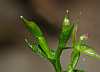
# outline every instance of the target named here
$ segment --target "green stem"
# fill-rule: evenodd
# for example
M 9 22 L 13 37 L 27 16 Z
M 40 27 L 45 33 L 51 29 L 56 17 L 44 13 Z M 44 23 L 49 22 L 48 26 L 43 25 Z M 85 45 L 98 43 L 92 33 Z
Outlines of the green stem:
M 58 72 L 62 72 L 61 64 L 60 61 L 60 57 L 63 49 L 59 48 L 56 50 L 55 57 L 55 63 L 54 61 L 55 71 Z
M 54 67 L 56 72 L 62 72 L 62 69 L 60 61 L 60 57 L 62 53 L 63 50 L 66 49 L 71 49 L 71 47 L 67 47 L 63 48 L 58 48 L 56 51 L 55 55 L 55 59 L 53 63 L 52 63 Z
M 56 72 L 62 72 L 60 61 L 60 59 L 56 59 L 54 64 L 53 64 L 55 71 Z
M 59 59 L 57 58 L 58 59 L 55 58 L 54 60 L 50 61 L 54 68 L 55 72 L 62 72 L 60 61 L 60 57 Z
M 61 54 L 64 49 L 71 49 L 73 47 L 66 47 L 64 48 L 58 48 L 55 54 L 55 60 L 51 61 L 53 65 L 56 72 L 62 72 L 63 71 L 61 67 L 60 58 Z
M 61 72 L 62 71 L 60 62 L 60 58 L 57 58 L 56 61 L 56 72 Z
M 79 52 L 75 50 L 72 52 L 72 57 L 71 55 L 72 59 L 71 57 L 71 62 L 68 67 L 68 72 L 73 72 L 74 71 L 77 64 L 79 60 L 80 56 L 80 52 Z

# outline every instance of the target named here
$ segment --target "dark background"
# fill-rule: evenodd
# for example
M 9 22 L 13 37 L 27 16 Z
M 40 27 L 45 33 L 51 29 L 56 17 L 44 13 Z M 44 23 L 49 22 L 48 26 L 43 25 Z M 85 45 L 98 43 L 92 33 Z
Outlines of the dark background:
M 30 49 L 25 47 L 24 38 L 27 37 L 28 32 L 27 32 L 18 16 L 24 15 L 22 16 L 24 16 L 31 20 L 34 19 L 45 33 L 46 36 L 50 47 L 54 48 L 57 47 L 57 40 L 62 19 L 65 13 L 66 9 L 69 9 L 70 11 L 70 15 L 74 22 L 79 18 L 80 20 L 80 22 L 78 30 L 78 36 L 85 33 L 89 33 L 89 44 L 94 47 L 99 54 L 100 52 L 100 10 L 100 0 L 0 0 L 0 72 L 54 72 L 52 65 L 47 62 L 46 60 L 42 59 L 36 55 L 32 55 L 32 53 Z M 100 70 L 100 61 L 84 55 L 82 55 L 78 67 L 79 68 L 86 70 L 88 72 L 99 72 Z M 62 56 L 62 60 L 61 61 L 64 68 L 66 68 L 66 62 L 68 65 L 69 59 L 70 51 L 65 51 Z M 81 16 L 80 14 L 81 12 Z

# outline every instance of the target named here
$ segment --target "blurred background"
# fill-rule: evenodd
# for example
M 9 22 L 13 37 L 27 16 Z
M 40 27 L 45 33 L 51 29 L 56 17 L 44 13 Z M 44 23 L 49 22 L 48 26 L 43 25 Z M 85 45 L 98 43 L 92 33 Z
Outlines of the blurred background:
M 38 24 L 42 30 L 44 32 L 48 42 L 50 48 L 56 48 L 57 46 L 57 41 L 62 20 L 66 10 L 68 9 L 70 12 L 71 19 L 72 19 L 74 23 L 78 18 L 80 19 L 80 23 L 78 29 L 78 36 L 85 33 L 89 33 L 89 44 L 94 47 L 94 48 L 100 55 L 100 30 L 99 32 L 100 26 L 100 0 L 0 0 L 0 72 L 54 72 L 54 70 L 52 66 L 49 62 L 44 59 L 43 59 L 36 55 L 33 55 L 31 50 L 25 46 L 24 38 L 27 37 L 27 33 L 29 36 L 29 34 L 27 31 L 19 18 L 19 16 L 21 16 L 22 15 L 31 20 L 35 20 Z M 84 55 L 83 54 L 79 62 L 78 68 L 80 68 L 86 70 L 86 72 L 99 72 L 100 70 L 100 61 Z M 71 51 L 64 51 L 61 58 L 61 62 L 64 69 L 66 68 L 66 63 L 68 64 L 70 59 L 70 55 Z

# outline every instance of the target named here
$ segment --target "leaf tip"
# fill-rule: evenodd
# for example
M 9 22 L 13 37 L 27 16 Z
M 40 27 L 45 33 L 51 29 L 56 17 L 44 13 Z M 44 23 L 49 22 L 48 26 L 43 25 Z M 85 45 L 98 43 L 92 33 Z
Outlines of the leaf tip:
M 23 16 L 20 16 L 21 19 L 23 19 Z
M 70 11 L 67 9 L 66 12 L 68 15 Z

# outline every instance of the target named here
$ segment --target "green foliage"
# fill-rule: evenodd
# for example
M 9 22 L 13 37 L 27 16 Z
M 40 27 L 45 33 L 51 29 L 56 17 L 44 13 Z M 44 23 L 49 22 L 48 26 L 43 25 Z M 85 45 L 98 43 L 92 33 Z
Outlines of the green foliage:
M 25 40 L 25 41 L 27 44 L 32 50 L 32 52 L 42 57 L 47 59 L 50 63 L 51 62 L 54 67 L 56 72 L 85 72 L 82 70 L 77 70 L 76 67 L 80 57 L 80 54 L 83 53 L 90 56 L 95 57 L 100 59 L 100 57 L 88 44 L 87 46 L 87 41 L 86 43 L 88 36 L 84 34 L 85 35 L 80 36 L 79 40 L 77 42 L 76 40 L 77 24 L 76 25 L 71 23 L 71 22 L 68 16 L 66 14 L 65 16 L 62 23 L 61 31 L 59 36 L 59 40 L 58 47 L 55 51 L 48 47 L 47 41 L 46 40 L 41 30 L 38 26 L 34 21 L 30 21 L 26 19 L 22 16 L 19 17 L 22 19 L 22 20 L 25 26 L 28 30 L 28 31 L 32 33 L 36 40 L 36 42 L 32 43 L 26 39 Z M 60 57 L 62 53 L 62 51 L 65 49 L 67 49 L 70 48 L 72 49 L 71 60 L 68 66 L 67 65 L 66 71 L 63 71 L 60 61 Z M 72 39 L 72 47 L 68 47 L 66 46 L 68 43 L 68 41 L 71 37 Z

